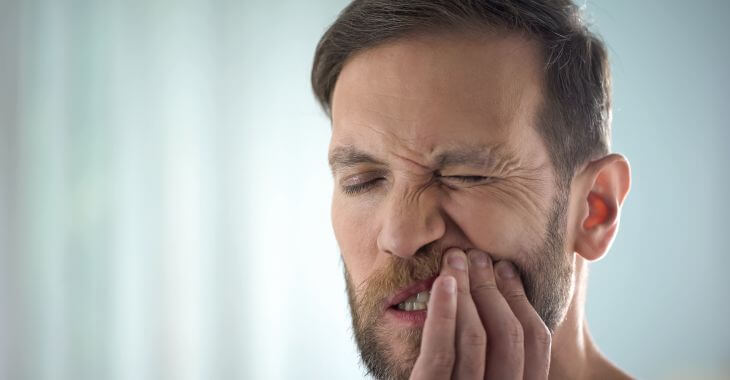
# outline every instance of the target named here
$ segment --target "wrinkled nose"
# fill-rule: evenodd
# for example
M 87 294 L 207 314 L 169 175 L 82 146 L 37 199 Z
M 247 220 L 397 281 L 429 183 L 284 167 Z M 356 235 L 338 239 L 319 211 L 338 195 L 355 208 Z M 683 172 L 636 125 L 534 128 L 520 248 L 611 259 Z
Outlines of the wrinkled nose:
M 422 195 L 414 197 L 390 196 L 384 207 L 380 231 L 377 240 L 378 248 L 382 251 L 403 258 L 408 258 L 414 255 L 422 247 L 443 237 L 445 230 L 445 223 L 439 209 L 437 199 L 433 196 Z

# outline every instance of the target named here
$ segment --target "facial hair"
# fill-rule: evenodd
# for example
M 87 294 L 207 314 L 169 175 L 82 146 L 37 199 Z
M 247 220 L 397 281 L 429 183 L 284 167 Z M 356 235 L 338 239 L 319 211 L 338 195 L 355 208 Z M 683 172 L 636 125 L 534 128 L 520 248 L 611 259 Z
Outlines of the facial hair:
M 397 291 L 413 283 L 438 276 L 444 248 L 437 241 L 423 247 L 410 259 L 392 258 L 385 267 L 376 271 L 358 287 L 354 286 L 345 265 L 343 265 L 355 339 L 364 365 L 369 375 L 377 379 L 408 379 L 420 351 L 422 331 L 420 327 L 389 329 L 383 324 L 384 300 Z M 522 279 L 526 296 L 548 328 L 553 333 L 566 314 L 572 293 L 573 263 L 563 249 L 566 225 L 567 191 L 559 190 L 550 211 L 543 241 L 519 260 L 513 262 Z

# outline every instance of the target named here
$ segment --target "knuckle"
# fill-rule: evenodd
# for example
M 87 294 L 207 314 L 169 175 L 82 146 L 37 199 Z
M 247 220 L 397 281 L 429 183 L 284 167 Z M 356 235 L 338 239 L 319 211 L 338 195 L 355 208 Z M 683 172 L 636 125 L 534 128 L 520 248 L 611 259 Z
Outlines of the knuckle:
M 504 331 L 507 337 L 507 342 L 511 347 L 513 349 L 522 349 L 524 342 L 524 332 L 522 327 L 520 323 L 515 319 L 506 324 Z
M 486 333 L 483 329 L 476 329 L 472 328 L 466 330 L 462 333 L 461 340 L 462 345 L 470 347 L 485 347 L 487 342 L 487 338 Z
M 522 301 L 526 300 L 526 296 L 523 290 L 518 288 L 519 289 L 508 289 L 503 292 L 503 295 L 506 300 L 511 301 Z
M 540 323 L 530 329 L 526 334 L 529 335 L 529 339 L 535 342 L 540 346 L 544 348 L 550 348 L 551 344 L 552 336 L 549 330 L 543 323 Z
M 453 368 L 455 361 L 455 357 L 453 353 L 445 351 L 441 351 L 432 354 L 428 359 L 428 365 L 432 370 L 437 371 L 449 371 Z
M 497 287 L 496 283 L 495 283 L 491 281 L 487 281 L 477 284 L 475 284 L 471 289 L 471 293 L 476 295 L 481 294 L 488 292 L 494 291 Z
M 453 314 L 446 311 L 440 311 L 442 312 L 438 313 L 436 318 L 438 319 L 443 323 L 451 324 L 455 324 L 457 319 L 456 315 Z

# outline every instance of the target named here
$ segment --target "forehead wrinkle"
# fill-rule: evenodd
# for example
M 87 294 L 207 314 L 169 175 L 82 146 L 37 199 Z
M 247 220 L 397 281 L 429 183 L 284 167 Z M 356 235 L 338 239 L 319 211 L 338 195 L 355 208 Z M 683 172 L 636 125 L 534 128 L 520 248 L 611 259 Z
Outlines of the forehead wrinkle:
M 469 145 L 467 146 L 454 148 L 445 151 L 438 154 L 436 158 L 437 165 L 441 168 L 452 166 L 469 166 L 481 168 L 493 168 L 502 171 L 512 170 L 519 167 L 519 160 L 516 155 L 506 148 L 503 144 L 497 143 L 493 144 Z
M 429 153 L 434 149 L 425 149 L 421 147 L 430 145 L 426 142 L 431 139 L 435 132 L 429 134 L 417 126 L 414 121 L 408 119 L 385 115 L 373 109 L 373 113 L 378 113 L 385 118 L 387 123 L 392 124 L 398 127 L 381 127 L 371 124 L 362 124 L 366 128 L 380 136 L 380 142 L 389 155 L 402 160 L 422 170 L 432 170 L 429 166 L 428 159 Z
M 381 164 L 393 166 L 394 162 L 385 162 L 398 160 L 407 167 L 425 171 L 432 171 L 433 161 L 429 159 L 433 150 L 431 141 L 436 133 L 425 133 L 414 126 L 412 121 L 389 118 L 392 120 L 382 121 L 388 124 L 393 124 L 394 127 L 382 126 L 378 124 L 359 122 L 349 122 L 349 125 L 361 127 L 355 131 L 355 137 L 364 140 L 374 140 L 382 160 Z M 366 130 L 378 137 L 367 136 L 362 130 Z
M 424 164 L 420 163 L 413 159 L 409 158 L 404 155 L 393 152 L 389 153 L 395 157 L 406 162 L 411 165 L 428 172 L 433 170 L 433 168 L 427 164 Z

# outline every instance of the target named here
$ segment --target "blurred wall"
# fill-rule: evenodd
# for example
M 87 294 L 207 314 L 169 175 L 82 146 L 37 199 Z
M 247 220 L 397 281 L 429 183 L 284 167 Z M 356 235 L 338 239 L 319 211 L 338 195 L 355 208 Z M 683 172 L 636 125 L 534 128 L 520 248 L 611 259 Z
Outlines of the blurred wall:
M 330 179 L 325 159 L 330 126 L 311 95 L 308 76 L 315 43 L 347 1 L 328 1 L 0 0 L 0 379 L 218 379 L 361 378 L 351 334 L 338 252 L 329 223 Z M 614 149 L 629 157 L 635 178 L 612 253 L 592 267 L 587 312 L 593 335 L 609 357 L 640 378 L 726 378 L 730 372 L 730 289 L 725 271 L 730 265 L 728 247 L 729 134 L 727 117 L 730 57 L 726 19 L 730 4 L 723 1 L 601 1 L 587 2 L 587 12 L 610 47 L 614 73 Z
M 611 253 L 602 261 L 592 266 L 587 309 L 588 319 L 596 339 L 608 355 L 642 378 L 730 378 L 730 281 L 727 274 L 730 263 L 728 239 L 730 205 L 723 200 L 730 191 L 730 123 L 725 111 L 730 105 L 730 39 L 730 30 L 726 17 L 730 12 L 730 1 L 617 1 L 589 1 L 588 9 L 611 50 L 614 79 L 614 149 L 627 155 L 632 165 L 632 189 L 623 212 L 621 228 Z

